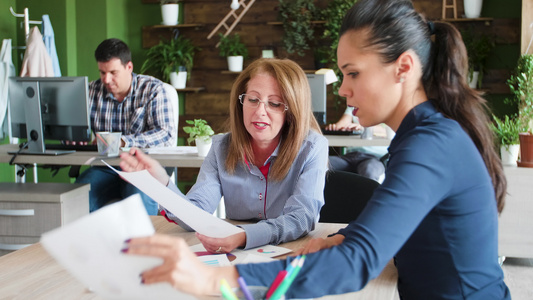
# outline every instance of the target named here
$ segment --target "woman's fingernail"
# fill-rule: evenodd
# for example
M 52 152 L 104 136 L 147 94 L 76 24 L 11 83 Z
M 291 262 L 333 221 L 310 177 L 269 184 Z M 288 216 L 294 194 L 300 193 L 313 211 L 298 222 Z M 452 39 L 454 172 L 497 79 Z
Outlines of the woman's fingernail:
M 122 253 L 127 253 L 129 249 L 128 248 L 124 248 L 120 250 Z

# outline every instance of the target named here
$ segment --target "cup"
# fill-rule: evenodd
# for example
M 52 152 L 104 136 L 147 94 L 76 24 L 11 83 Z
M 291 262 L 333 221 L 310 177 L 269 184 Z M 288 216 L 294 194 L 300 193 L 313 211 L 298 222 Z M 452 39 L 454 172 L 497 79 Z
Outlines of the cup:
M 97 147 L 99 155 L 104 156 L 111 157 L 115 157 L 119 155 L 119 150 L 121 142 L 121 132 L 96 132 L 97 143 Z
M 365 127 L 362 135 L 361 136 L 362 139 L 373 139 L 373 127 Z

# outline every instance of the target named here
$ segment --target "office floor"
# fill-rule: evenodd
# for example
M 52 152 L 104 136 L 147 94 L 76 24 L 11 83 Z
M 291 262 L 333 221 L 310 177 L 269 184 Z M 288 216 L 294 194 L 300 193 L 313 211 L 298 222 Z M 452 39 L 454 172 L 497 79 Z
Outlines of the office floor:
M 511 294 L 513 300 L 529 300 L 533 299 L 533 258 L 506 258 L 502 267 L 505 278 L 504 280 L 510 290 Z M 399 300 L 399 298 L 396 294 L 394 300 Z
M 504 271 L 505 281 L 511 292 L 512 300 L 526 300 L 533 299 L 533 258 L 508 258 L 504 262 L 502 267 Z

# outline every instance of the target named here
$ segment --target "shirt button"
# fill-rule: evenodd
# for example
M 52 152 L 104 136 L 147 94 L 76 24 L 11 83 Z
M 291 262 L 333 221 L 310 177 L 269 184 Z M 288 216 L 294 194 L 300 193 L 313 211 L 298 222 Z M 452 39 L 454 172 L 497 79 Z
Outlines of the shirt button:
M 259 195 L 259 200 L 263 200 L 261 199 L 263 198 L 261 192 Z
M 262 214 L 260 213 L 258 214 L 259 218 L 262 218 Z

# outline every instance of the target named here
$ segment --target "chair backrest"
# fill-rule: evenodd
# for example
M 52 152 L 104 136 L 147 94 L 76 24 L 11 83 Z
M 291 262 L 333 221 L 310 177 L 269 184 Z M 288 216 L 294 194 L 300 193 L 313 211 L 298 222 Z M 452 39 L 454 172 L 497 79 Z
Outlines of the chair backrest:
M 178 94 L 176 88 L 171 85 L 167 83 L 163 82 L 164 90 L 165 88 L 165 93 L 169 100 L 171 104 L 173 112 L 175 129 L 175 135 L 177 136 L 179 120 L 179 99 Z
M 365 207 L 367 203 L 372 196 L 374 191 L 380 184 L 376 181 L 366 177 L 351 172 L 339 171 L 328 171 L 326 175 L 326 181 L 324 191 L 325 204 L 320 211 L 320 222 L 335 223 L 348 223 L 356 219 Z

